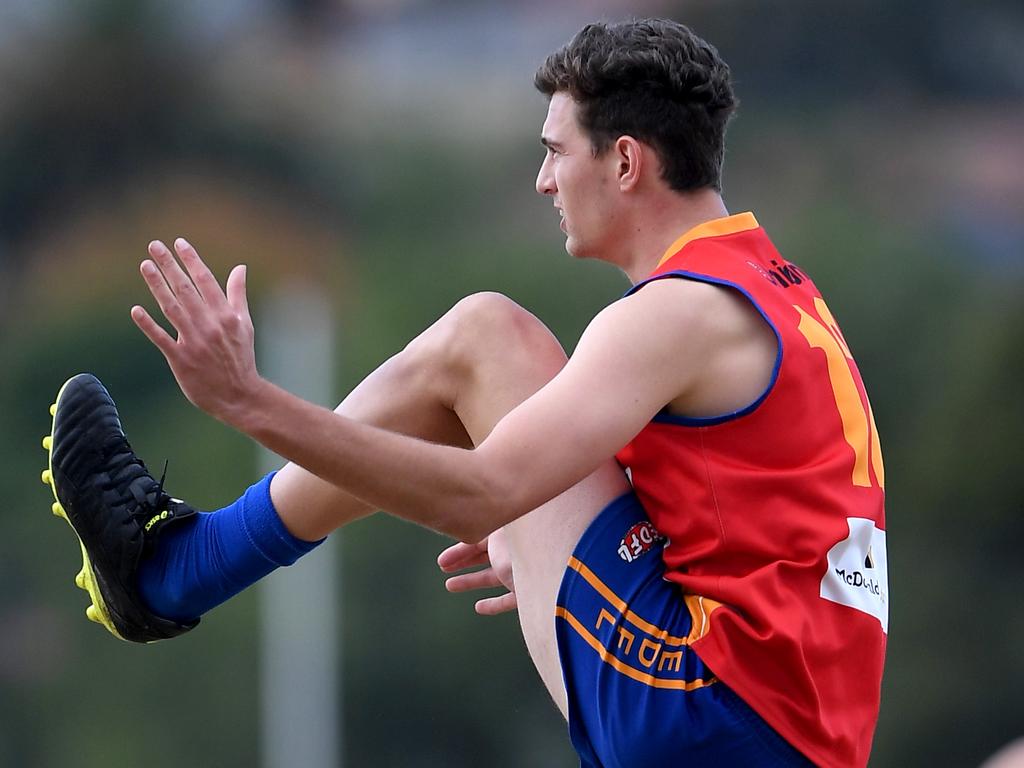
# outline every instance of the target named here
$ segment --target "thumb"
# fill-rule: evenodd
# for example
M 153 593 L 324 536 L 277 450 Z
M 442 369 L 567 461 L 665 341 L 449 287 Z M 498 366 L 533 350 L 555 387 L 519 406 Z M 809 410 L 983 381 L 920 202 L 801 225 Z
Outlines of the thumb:
M 248 306 L 246 286 L 247 268 L 245 264 L 236 266 L 231 270 L 226 283 L 226 295 L 228 303 L 237 314 L 250 323 L 251 319 Z

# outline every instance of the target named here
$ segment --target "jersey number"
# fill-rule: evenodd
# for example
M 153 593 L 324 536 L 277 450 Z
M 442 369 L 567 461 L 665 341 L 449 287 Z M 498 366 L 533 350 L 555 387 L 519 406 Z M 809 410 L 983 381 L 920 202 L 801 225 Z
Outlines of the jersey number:
M 855 457 L 852 479 L 853 485 L 870 488 L 869 461 L 880 489 L 884 487 L 884 471 L 880 446 L 875 420 L 869 402 L 866 411 L 860 396 L 851 366 L 853 359 L 845 340 L 834 318 L 822 299 L 815 296 L 814 305 L 819 318 L 814 317 L 799 306 L 793 305 L 800 315 L 799 330 L 806 338 L 811 347 L 823 350 L 826 356 L 828 373 L 842 425 L 845 440 L 854 451 Z

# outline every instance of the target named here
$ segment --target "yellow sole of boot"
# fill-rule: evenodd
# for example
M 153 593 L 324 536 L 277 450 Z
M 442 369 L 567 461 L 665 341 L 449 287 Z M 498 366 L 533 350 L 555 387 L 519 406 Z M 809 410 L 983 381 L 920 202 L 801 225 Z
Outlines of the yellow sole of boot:
M 54 499 L 51 509 L 54 514 L 64 519 L 71 528 L 79 542 L 82 556 L 82 567 L 74 579 L 77 587 L 87 592 L 92 602 L 86 610 L 86 617 L 91 621 L 102 625 L 112 634 L 119 639 L 124 640 L 114 625 L 102 596 L 86 549 L 62 505 L 58 496 L 52 470 L 53 422 L 51 422 L 50 434 L 43 438 L 42 445 L 47 452 L 48 464 L 41 476 L 42 482 L 51 488 Z M 50 408 L 51 417 L 55 420 L 57 405 L 70 380 L 61 387 L 54 404 Z

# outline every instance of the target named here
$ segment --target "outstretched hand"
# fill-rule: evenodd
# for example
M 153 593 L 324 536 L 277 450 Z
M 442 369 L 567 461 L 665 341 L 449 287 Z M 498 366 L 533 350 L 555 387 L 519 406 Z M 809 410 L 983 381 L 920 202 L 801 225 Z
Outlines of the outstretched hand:
M 511 562 L 503 530 L 499 529 L 477 544 L 458 543 L 444 550 L 438 557 L 438 565 L 444 573 L 451 573 L 482 565 L 487 567 L 472 572 L 455 575 L 446 580 L 446 588 L 451 592 L 461 592 L 498 587 L 503 587 L 509 591 L 498 596 L 483 598 L 474 603 L 476 612 L 481 615 L 496 615 L 518 608 L 514 587 Z
M 233 268 L 227 279 L 225 291 L 191 245 L 180 237 L 174 244 L 177 257 L 160 241 L 152 241 L 147 249 L 151 258 L 141 262 L 140 272 L 161 310 L 176 332 L 174 338 L 158 324 L 142 306 L 134 306 L 130 313 L 135 323 L 164 356 L 183 393 L 197 407 L 226 422 L 260 380 L 255 364 L 254 333 L 246 296 L 246 268 L 243 264 Z

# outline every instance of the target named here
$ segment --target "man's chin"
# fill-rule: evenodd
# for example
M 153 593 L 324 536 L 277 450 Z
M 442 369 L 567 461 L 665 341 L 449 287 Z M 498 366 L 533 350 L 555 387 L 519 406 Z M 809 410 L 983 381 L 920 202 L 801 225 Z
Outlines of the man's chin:
M 575 259 L 584 259 L 593 257 L 593 254 L 588 252 L 586 248 L 577 240 L 576 240 L 570 236 L 566 238 L 564 247 L 567 253 Z
M 564 246 L 567 253 L 575 258 L 579 258 L 580 252 L 580 243 L 571 235 L 567 234 Z

